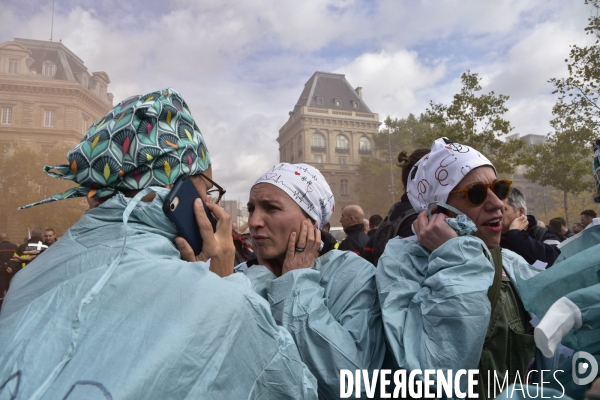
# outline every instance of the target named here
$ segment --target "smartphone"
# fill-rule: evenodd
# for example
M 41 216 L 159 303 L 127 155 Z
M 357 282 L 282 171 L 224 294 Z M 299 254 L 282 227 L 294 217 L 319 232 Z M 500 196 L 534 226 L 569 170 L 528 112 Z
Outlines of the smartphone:
M 203 242 L 193 209 L 195 199 L 200 198 L 204 207 L 204 210 L 213 228 L 213 232 L 216 231 L 216 221 L 208 208 L 200 196 L 191 179 L 186 175 L 179 178 L 164 201 L 163 206 L 163 211 L 176 228 L 179 235 L 183 237 L 190 245 L 196 255 L 200 253 L 202 249 Z

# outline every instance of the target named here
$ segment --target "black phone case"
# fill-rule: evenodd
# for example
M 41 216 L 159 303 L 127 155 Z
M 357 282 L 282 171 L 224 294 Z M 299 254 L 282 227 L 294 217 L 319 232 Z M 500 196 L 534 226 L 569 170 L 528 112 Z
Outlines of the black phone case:
M 194 199 L 201 198 L 196 189 L 191 179 L 187 176 L 183 176 L 177 180 L 173 188 L 163 203 L 163 211 L 176 228 L 178 232 L 190 245 L 196 255 L 200 253 L 202 249 L 203 242 L 193 209 Z M 209 219 L 213 228 L 213 232 L 216 231 L 216 222 L 206 204 L 202 201 L 205 212 Z M 171 210 L 170 205 L 177 196 L 179 198 L 179 202 L 175 210 Z

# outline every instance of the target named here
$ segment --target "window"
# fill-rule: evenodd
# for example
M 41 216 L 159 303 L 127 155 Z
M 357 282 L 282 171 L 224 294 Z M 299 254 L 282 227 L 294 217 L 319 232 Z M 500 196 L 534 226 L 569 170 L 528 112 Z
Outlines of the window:
M 341 187 L 341 196 L 346 197 L 350 196 L 349 195 L 348 180 L 346 179 L 342 179 L 340 189 Z
M 3 124 L 12 124 L 12 107 L 3 107 L 1 111 L 1 116 L 0 123 Z
M 323 105 L 323 98 L 319 96 L 318 97 L 317 95 L 316 100 L 317 105 Z
M 55 70 L 55 66 L 52 64 L 47 63 L 49 64 L 43 64 L 43 72 L 42 70 L 43 76 L 47 76 L 50 77 L 54 76 Z
M 10 73 L 14 73 L 14 74 L 18 73 L 19 61 L 16 59 L 9 59 L 9 67 L 8 72 Z
M 352 103 L 353 108 L 358 108 L 359 104 L 357 100 L 353 100 Z
M 82 121 L 82 134 L 85 134 L 87 131 L 87 126 L 88 122 L 87 119 L 84 118 Z
M 336 106 L 339 107 L 341 106 L 341 99 L 339 98 L 335 98 L 334 101 Z
M 54 148 L 54 145 L 50 144 L 42 144 L 41 147 L 42 152 L 47 154 L 47 153 L 51 152 Z
M 2 141 L 4 142 L 0 142 L 0 155 L 8 155 L 11 149 L 11 143 L 7 141 Z
M 347 138 L 343 135 L 338 135 L 336 139 L 336 148 L 343 149 L 347 149 L 348 147 L 348 142 Z
M 364 136 L 359 139 L 359 154 L 368 155 L 372 154 L 372 146 L 370 140 L 366 137 Z
M 319 164 L 323 163 L 323 159 L 322 155 L 314 155 L 314 162 Z
M 86 88 L 88 88 L 88 77 L 85 75 L 83 75 L 82 78 L 82 85 Z
M 47 127 L 54 127 L 55 121 L 55 111 L 51 110 L 45 110 L 44 121 L 44 126 Z
M 311 144 L 311 146 L 318 147 L 324 147 L 325 145 L 325 141 L 323 135 L 320 133 L 315 133 L 313 136 Z
M 341 164 L 346 164 L 346 158 L 344 157 L 339 157 L 338 159 L 338 163 Z
M 106 86 L 104 85 L 99 85 L 99 96 L 100 98 L 104 98 L 104 94 L 106 93 Z

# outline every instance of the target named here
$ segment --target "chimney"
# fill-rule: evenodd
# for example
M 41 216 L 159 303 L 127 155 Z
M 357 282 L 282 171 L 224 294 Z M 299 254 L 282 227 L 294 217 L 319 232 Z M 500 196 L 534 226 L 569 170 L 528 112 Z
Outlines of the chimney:
M 362 87 L 359 87 L 355 88 L 355 91 L 360 99 L 362 99 Z

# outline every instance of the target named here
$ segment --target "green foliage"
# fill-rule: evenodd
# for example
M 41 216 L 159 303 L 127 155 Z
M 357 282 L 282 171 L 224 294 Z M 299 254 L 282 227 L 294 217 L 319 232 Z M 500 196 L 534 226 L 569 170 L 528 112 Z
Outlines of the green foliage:
M 593 45 L 583 47 L 572 44 L 569 56 L 566 60 L 569 76 L 561 79 L 553 78 L 549 81 L 556 87 L 554 92 L 559 94 L 558 100 L 552 111 L 557 116 L 551 123 L 555 129 L 586 128 L 597 130 L 600 126 L 600 42 L 598 38 Z M 600 18 L 598 14 L 600 10 L 599 0 L 586 0 L 585 4 L 591 4 L 597 15 L 588 18 L 588 25 L 585 29 L 586 34 L 598 36 L 600 31 Z
M 512 129 L 508 120 L 503 119 L 503 115 L 509 110 L 504 106 L 509 97 L 501 94 L 497 95 L 492 91 L 487 94 L 475 94 L 482 90 L 478 74 L 467 71 L 461 76 L 462 86 L 460 93 L 456 94 L 451 104 L 447 105 L 431 102 L 421 120 L 430 124 L 430 128 L 417 138 L 418 143 L 428 148 L 435 139 L 444 136 L 455 142 L 468 145 L 480 151 L 490 159 L 499 173 L 512 173 L 517 162 L 516 153 L 525 145 L 523 140 L 500 141 L 499 137 L 508 134 Z
M 565 211 L 565 217 L 568 221 L 568 194 L 576 195 L 594 187 L 591 178 L 592 161 L 593 155 L 590 145 L 594 137 L 594 133 L 600 126 L 600 44 L 597 39 L 593 45 L 584 47 L 571 46 L 569 57 L 566 61 L 570 77 L 560 79 L 554 78 L 549 81 L 556 87 L 554 92 L 559 94 L 557 102 L 553 108 L 554 119 L 550 123 L 556 131 L 548 136 L 547 143 L 535 146 L 525 158 L 525 162 L 530 168 L 525 177 L 531 181 L 537 181 L 544 186 L 551 186 L 562 192 Z M 587 34 L 597 34 L 600 28 L 600 18 L 597 16 L 588 18 L 588 25 L 585 29 Z M 585 4 L 591 4 L 596 10 L 600 9 L 598 0 L 586 0 Z
M 17 210 L 18 207 L 52 196 L 74 186 L 73 182 L 52 178 L 43 172 L 44 165 L 64 164 L 67 160 L 65 156 L 69 149 L 65 148 L 57 148 L 45 154 L 27 148 L 17 147 L 12 154 L 0 154 L 0 203 L 3 210 L 9 210 L 10 219 L 15 218 L 23 228 L 23 234 L 27 234 L 27 227 L 39 226 L 43 229 L 49 227 L 54 228 L 58 236 L 62 234 L 81 217 L 87 208 L 87 202 L 83 199 L 70 199 L 46 204 L 23 210 Z
M 416 143 L 418 138 L 426 133 L 430 128 L 429 124 L 423 122 L 422 118 L 417 119 L 414 115 L 410 114 L 406 119 L 393 119 L 388 116 L 384 122 L 384 128 L 378 133 L 373 135 L 374 149 L 373 157 L 363 156 L 357 168 L 359 176 L 355 189 L 359 196 L 361 206 L 365 211 L 367 215 L 379 214 L 385 216 L 393 203 L 392 190 L 394 190 L 395 201 L 399 201 L 400 195 L 404 190 L 401 178 L 401 169 L 396 166 L 397 157 L 400 151 L 405 151 L 409 154 L 418 146 Z M 391 187 L 390 154 L 391 147 L 391 160 L 394 183 L 393 189 Z

